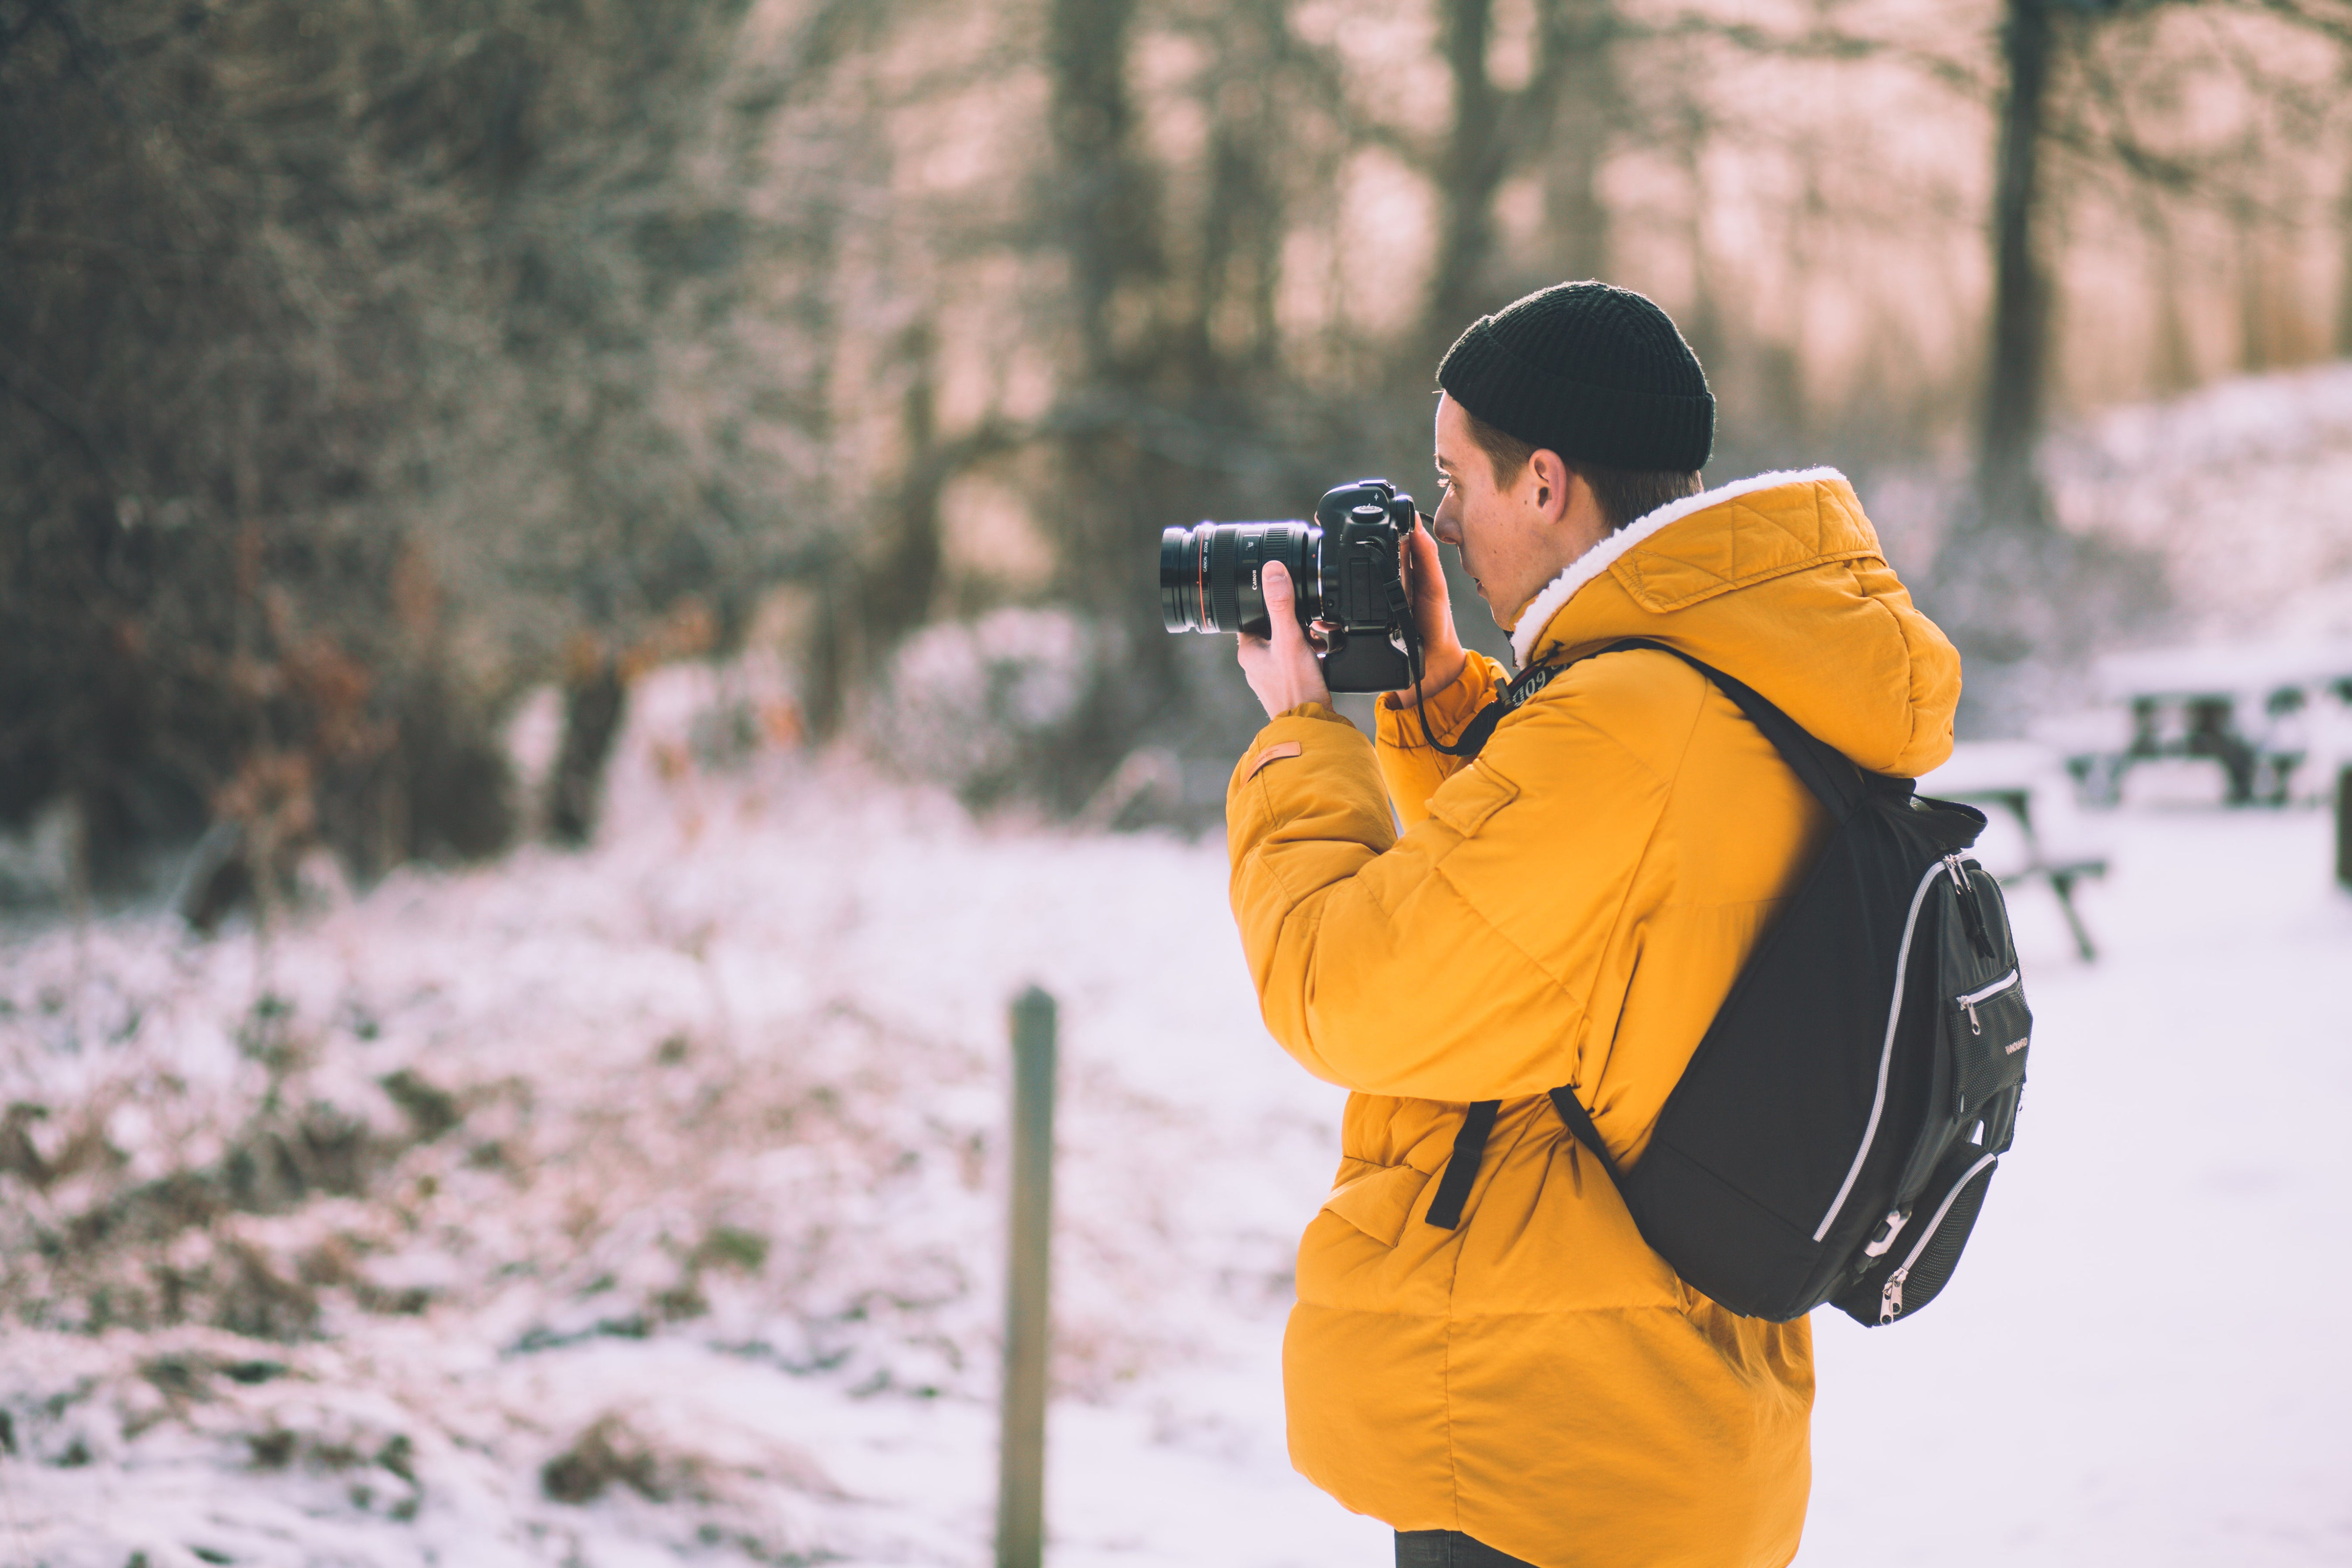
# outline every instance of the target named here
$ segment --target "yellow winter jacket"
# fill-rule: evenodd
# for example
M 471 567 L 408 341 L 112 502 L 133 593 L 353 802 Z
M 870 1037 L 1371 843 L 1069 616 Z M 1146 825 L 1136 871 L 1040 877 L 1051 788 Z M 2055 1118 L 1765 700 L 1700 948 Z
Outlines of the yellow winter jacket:
M 1227 795 L 1233 901 L 1269 1030 L 1312 1073 L 1349 1089 L 1338 1180 L 1303 1237 L 1285 1355 L 1289 1439 L 1296 1467 L 1348 1507 L 1404 1530 L 1454 1529 L 1541 1568 L 1765 1568 L 1794 1556 L 1806 1508 L 1813 1379 L 1809 1327 L 1737 1317 L 1685 1285 L 1643 1241 L 1602 1169 L 1566 1132 L 1544 1091 L 1574 1084 L 1618 1160 L 1637 1162 L 1662 1106 L 1746 959 L 1805 868 L 1827 817 L 1730 700 L 1677 658 L 1632 649 L 1581 662 L 1500 723 L 1474 764 L 1423 746 L 1412 711 L 1381 704 L 1377 748 L 1330 710 L 1310 703 L 1269 722 L 1237 764 Z M 1762 477 L 1663 509 L 1604 541 L 1528 605 L 1515 627 L 1521 662 L 1572 659 L 1628 637 L 1664 641 L 1743 680 L 1864 768 L 1916 776 L 1947 757 L 1960 673 L 1952 646 L 1910 603 L 1846 480 L 1827 469 Z M 1459 1229 L 1424 1223 L 1466 1101 L 1504 1100 Z M 1475 654 L 1463 679 L 1427 704 L 1433 731 L 1449 743 L 1504 682 L 1500 667 Z

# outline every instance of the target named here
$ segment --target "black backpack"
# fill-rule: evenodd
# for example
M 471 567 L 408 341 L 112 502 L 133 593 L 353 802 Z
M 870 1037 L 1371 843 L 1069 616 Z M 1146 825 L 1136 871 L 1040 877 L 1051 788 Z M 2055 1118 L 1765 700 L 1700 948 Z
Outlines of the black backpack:
M 1691 1285 L 1735 1312 L 1785 1322 L 1828 1300 L 1865 1324 L 1891 1323 L 1921 1309 L 1943 1289 L 1972 1229 L 2000 1154 L 2010 1147 L 2025 1076 L 2031 1023 L 2003 900 L 1996 880 L 1963 854 L 1986 825 L 1974 807 L 1916 796 L 1911 781 L 1864 773 L 1743 684 L 1663 644 L 1635 639 L 1601 651 L 1648 647 L 1684 658 L 1732 699 L 1829 810 L 1835 825 L 1799 891 L 1757 947 L 1662 1110 L 1648 1150 L 1631 1171 L 1616 1165 L 1570 1085 L 1549 1092 L 1568 1128 L 1602 1161 L 1646 1241 Z M 1444 1228 L 1456 1227 L 1499 1101 L 1471 1104 L 1426 1218 Z M 1527 670 L 1471 727 L 1481 744 L 1497 721 L 1568 667 L 1556 664 Z

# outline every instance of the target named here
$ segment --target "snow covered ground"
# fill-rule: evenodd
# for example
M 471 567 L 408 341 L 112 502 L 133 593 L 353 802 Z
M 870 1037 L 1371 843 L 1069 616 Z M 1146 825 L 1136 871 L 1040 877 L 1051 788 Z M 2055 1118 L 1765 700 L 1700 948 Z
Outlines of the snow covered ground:
M 2082 901 L 2104 952 L 2095 966 L 2077 963 L 2046 890 L 2012 899 L 2036 1020 L 2034 1074 L 2018 1133 L 1960 1272 L 1933 1311 L 1898 1331 L 1869 1331 L 1832 1312 L 1815 1314 L 1821 1369 L 1814 1501 L 1802 1563 L 2310 1564 L 2352 1561 L 2352 1435 L 2343 1420 L 2352 1371 L 2328 1307 L 2352 1282 L 2340 1244 L 2352 1207 L 2352 900 L 2330 884 L 2334 846 L 2326 814 L 2147 806 L 2095 819 L 2109 838 L 2115 872 Z
M 973 1565 L 990 1561 L 1005 1003 L 1033 979 L 1061 999 L 1064 1065 L 1049 1513 L 1055 1568 L 1331 1568 L 1388 1561 L 1386 1531 L 1341 1511 L 1286 1468 L 1276 1368 L 1292 1245 L 1335 1165 L 1339 1101 L 1265 1039 L 1226 912 L 1222 845 L 971 824 L 940 799 L 772 753 L 728 776 L 681 772 L 639 734 L 614 784 L 615 832 L 583 856 L 528 851 L 479 871 L 410 873 L 285 931 L 196 942 L 150 918 L 16 934 L 0 958 L 0 1563 L 67 1565 L 805 1563 Z M 2352 1176 L 2352 901 L 2333 889 L 2326 816 L 2142 804 L 2099 819 L 2116 869 L 2082 900 L 2104 957 L 2083 965 L 2042 889 L 2015 896 L 2040 1047 L 2026 1114 L 1965 1267 L 1932 1312 L 1888 1332 L 1821 1314 L 1816 1493 L 1802 1563 L 2323 1563 L 2352 1560 L 2352 1367 L 2336 1328 Z

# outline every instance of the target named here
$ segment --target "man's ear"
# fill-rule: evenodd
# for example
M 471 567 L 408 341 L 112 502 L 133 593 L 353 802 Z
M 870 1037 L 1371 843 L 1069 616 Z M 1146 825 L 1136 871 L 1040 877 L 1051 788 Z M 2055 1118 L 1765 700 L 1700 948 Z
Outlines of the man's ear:
M 1538 449 L 1529 457 L 1528 468 L 1531 498 L 1537 510 L 1549 521 L 1557 521 L 1567 515 L 1571 499 L 1571 486 L 1581 481 L 1557 453 L 1548 449 Z

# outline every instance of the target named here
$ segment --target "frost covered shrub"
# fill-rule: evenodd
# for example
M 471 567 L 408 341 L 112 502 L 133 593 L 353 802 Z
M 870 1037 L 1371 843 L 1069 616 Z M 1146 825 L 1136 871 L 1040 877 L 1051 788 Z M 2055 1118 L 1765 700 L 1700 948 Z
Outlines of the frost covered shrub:
M 892 662 L 882 706 L 871 726 L 879 750 L 894 765 L 915 776 L 950 784 L 969 804 L 984 805 L 1018 793 L 1074 805 L 1056 776 L 1072 752 L 1083 748 L 1103 664 L 1100 630 L 1066 609 L 1007 607 L 969 621 L 936 623 L 907 640 Z
M 676 1025 L 575 1034 L 557 1016 L 472 1015 L 455 1050 L 424 1047 L 456 1021 L 431 989 L 388 1007 L 349 987 L 266 992 L 247 1006 L 150 963 L 126 984 L 75 982 L 37 961 L 37 993 L 0 995 L 0 1083 L 11 1108 L 0 1128 L 0 1314 L 36 1328 L 85 1331 L 202 1326 L 279 1342 L 349 1333 L 372 1317 L 446 1312 L 513 1314 L 518 1350 L 684 1328 L 798 1367 L 851 1372 L 873 1387 L 962 1387 L 982 1373 L 992 1299 L 974 1289 L 966 1236 L 991 1217 L 979 1181 L 991 1110 L 984 1066 L 961 1048 L 909 1036 L 839 1002 L 763 1020 L 757 1049 L 737 1050 Z

